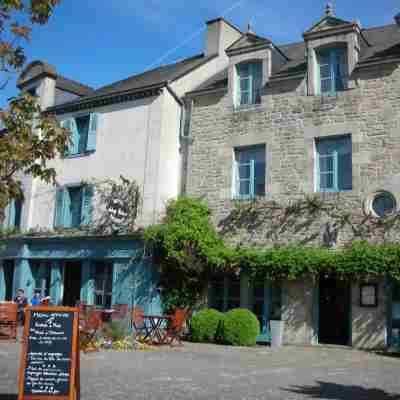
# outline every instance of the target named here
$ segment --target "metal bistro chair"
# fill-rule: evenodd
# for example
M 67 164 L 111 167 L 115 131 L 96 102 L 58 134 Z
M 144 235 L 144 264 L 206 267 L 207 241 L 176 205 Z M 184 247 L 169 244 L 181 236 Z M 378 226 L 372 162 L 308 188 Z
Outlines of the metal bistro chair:
M 0 303 L 0 339 L 13 340 L 17 340 L 17 334 L 18 312 L 18 305 L 12 302 Z
M 177 309 L 172 316 L 169 325 L 166 330 L 164 342 L 172 346 L 175 341 L 179 345 L 183 345 L 181 338 L 183 335 L 185 327 L 185 323 L 187 319 L 188 315 L 188 311 L 183 309 Z
M 131 312 L 132 323 L 133 333 L 135 340 L 140 341 L 144 341 L 149 338 L 150 333 L 144 317 L 144 310 L 139 307 L 134 307 Z
M 98 331 L 102 328 L 103 324 L 102 311 L 100 310 L 91 310 L 88 314 L 85 320 L 81 321 L 82 325 L 80 330 L 81 340 L 84 344 L 85 348 L 89 348 L 96 351 L 95 341 Z

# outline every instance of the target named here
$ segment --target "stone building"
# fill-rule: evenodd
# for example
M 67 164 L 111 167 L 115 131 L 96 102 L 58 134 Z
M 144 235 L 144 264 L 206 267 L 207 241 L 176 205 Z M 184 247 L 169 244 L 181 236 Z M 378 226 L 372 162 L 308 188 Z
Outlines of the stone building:
M 57 187 L 27 176 L 23 177 L 24 203 L 12 202 L 7 208 L 7 215 L 3 228 L 21 230 L 19 235 L 6 238 L 0 244 L 0 301 L 13 299 L 18 288 L 23 288 L 29 300 L 37 289 L 44 297 L 50 295 L 54 304 L 73 306 L 79 301 L 107 309 L 117 304 L 141 304 L 148 312 L 159 312 L 160 304 L 157 286 L 157 272 L 144 252 L 141 236 L 132 232 L 158 221 L 167 200 L 176 196 L 180 193 L 181 162 L 179 137 L 183 108 L 182 96 L 226 68 L 229 59 L 224 50 L 240 37 L 243 32 L 222 19 L 215 19 L 206 23 L 204 52 L 168 65 L 164 65 L 95 90 L 63 76 L 52 66 L 40 60 L 29 64 L 21 75 L 18 84 L 20 90 L 36 96 L 43 112 L 54 113 L 63 126 L 71 131 L 72 142 L 67 156 L 53 160 L 50 164 L 57 172 Z M 104 210 L 92 182 L 118 181 L 121 176 L 138 184 L 141 199 L 134 231 L 98 232 L 88 229 Z M 127 58 L 119 62 L 129 63 L 133 53 L 127 51 Z M 119 209 L 114 202 L 110 208 Z M 124 217 L 122 209 L 118 216 Z
M 400 242 L 399 227 L 382 227 L 378 222 L 384 217 L 400 210 L 400 28 L 398 23 L 380 27 L 363 28 L 360 21 L 346 21 L 335 16 L 332 7 L 328 5 L 324 17 L 303 34 L 303 40 L 296 43 L 277 45 L 271 39 L 259 36 L 249 29 L 225 51 L 229 58 L 229 67 L 185 96 L 187 115 L 182 147 L 184 151 L 183 164 L 184 194 L 205 198 L 212 210 L 218 228 L 232 244 L 266 246 L 295 244 L 336 247 L 359 239 L 377 242 Z M 251 282 L 244 274 L 218 279 L 211 285 L 210 305 L 224 310 L 238 306 L 251 308 L 258 316 L 268 337 L 268 320 L 279 319 L 283 320 L 284 343 L 312 344 L 327 343 L 351 345 L 362 348 L 385 347 L 398 335 L 400 324 L 400 289 L 387 280 L 347 283 L 330 276 L 277 283 Z M 312 207 L 316 199 L 327 206 L 317 211 Z M 246 219 L 244 210 L 256 207 L 257 212 Z M 286 211 L 298 205 L 302 211 L 294 215 Z

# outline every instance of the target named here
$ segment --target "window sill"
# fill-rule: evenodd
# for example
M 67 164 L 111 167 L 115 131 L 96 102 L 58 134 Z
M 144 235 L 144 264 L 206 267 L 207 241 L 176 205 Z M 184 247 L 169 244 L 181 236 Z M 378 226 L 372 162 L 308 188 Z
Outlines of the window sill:
M 95 150 L 91 150 L 93 151 L 89 151 L 82 153 L 77 154 L 69 155 L 64 156 L 63 159 L 71 159 L 78 158 L 87 157 L 95 153 Z
M 262 103 L 258 103 L 254 104 L 245 105 L 237 106 L 233 106 L 233 112 L 237 113 L 240 112 L 252 111 L 253 110 L 261 109 L 263 105 Z

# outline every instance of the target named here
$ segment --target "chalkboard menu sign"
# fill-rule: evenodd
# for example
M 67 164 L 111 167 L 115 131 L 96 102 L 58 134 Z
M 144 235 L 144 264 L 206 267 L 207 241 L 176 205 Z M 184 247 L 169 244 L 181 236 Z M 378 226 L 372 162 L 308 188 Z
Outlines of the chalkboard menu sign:
M 27 310 L 20 376 L 20 389 L 19 400 L 62 399 L 79 399 L 79 358 L 78 335 L 79 310 L 75 308 L 53 307 L 32 307 Z

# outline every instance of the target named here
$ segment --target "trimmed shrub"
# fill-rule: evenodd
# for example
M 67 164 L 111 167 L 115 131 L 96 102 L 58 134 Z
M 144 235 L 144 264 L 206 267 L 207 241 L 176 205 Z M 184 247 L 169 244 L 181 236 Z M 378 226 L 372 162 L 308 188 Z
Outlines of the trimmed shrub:
M 256 343 L 256 339 L 260 332 L 260 325 L 256 316 L 250 311 L 246 309 L 241 309 L 239 308 L 231 310 L 225 314 L 223 326 L 223 338 L 226 343 L 236 346 L 254 346 Z
M 191 321 L 191 326 L 192 340 L 196 342 L 213 342 L 217 341 L 218 337 L 221 327 L 224 316 L 224 314 L 214 309 L 204 309 L 194 314 Z

